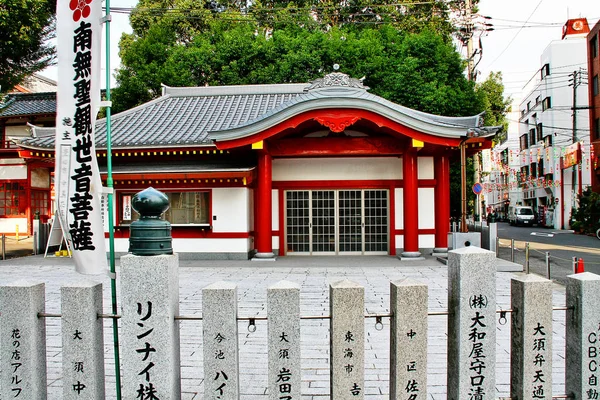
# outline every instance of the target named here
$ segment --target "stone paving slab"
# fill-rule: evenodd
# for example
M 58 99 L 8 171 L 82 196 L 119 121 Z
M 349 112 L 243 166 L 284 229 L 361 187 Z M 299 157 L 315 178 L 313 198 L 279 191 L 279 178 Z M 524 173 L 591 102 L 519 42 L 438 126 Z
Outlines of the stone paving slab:
M 433 259 L 418 261 L 400 261 L 394 257 L 282 257 L 274 263 L 265 263 L 245 261 L 180 261 L 180 315 L 201 316 L 201 289 L 212 283 L 223 280 L 238 284 L 239 317 L 266 317 L 267 287 L 284 279 L 301 285 L 301 316 L 327 316 L 329 312 L 328 284 L 343 279 L 353 280 L 365 286 L 365 308 L 367 314 L 389 314 L 390 281 L 409 278 L 428 284 L 430 312 L 447 311 L 447 267 Z M 0 262 L 0 285 L 25 278 L 46 283 L 46 313 L 60 313 L 60 288 L 62 284 L 81 279 L 68 258 L 46 258 L 34 256 Z M 323 399 L 329 397 L 329 320 L 302 320 L 301 335 L 302 367 L 302 390 L 304 399 Z M 247 321 L 239 321 L 241 400 L 267 400 L 267 335 L 266 321 L 257 320 L 255 332 L 249 333 Z M 389 399 L 389 318 L 383 318 L 384 327 L 381 331 L 375 330 L 375 320 L 367 317 L 365 325 L 365 395 L 370 399 Z M 203 397 L 202 321 L 181 321 L 181 357 L 182 399 L 197 400 Z M 428 390 L 430 400 L 446 399 L 447 319 L 446 315 L 431 315 L 429 319 L 428 356 Z M 59 318 L 47 318 L 48 399 L 61 399 L 62 387 L 61 370 L 62 360 Z M 497 324 L 497 397 L 509 397 L 510 349 L 509 335 L 510 312 L 505 325 Z M 564 394 L 565 363 L 564 359 L 565 311 L 555 311 L 553 315 L 554 350 L 553 391 L 554 396 Z M 108 399 L 115 399 L 112 321 L 105 318 L 105 349 L 106 391 Z M 510 309 L 510 279 L 518 274 L 507 272 L 497 272 L 497 309 Z M 110 282 L 107 276 L 91 276 L 90 280 L 102 282 L 104 286 L 104 313 L 110 313 Z M 564 286 L 553 285 L 554 306 L 563 306 L 565 302 Z

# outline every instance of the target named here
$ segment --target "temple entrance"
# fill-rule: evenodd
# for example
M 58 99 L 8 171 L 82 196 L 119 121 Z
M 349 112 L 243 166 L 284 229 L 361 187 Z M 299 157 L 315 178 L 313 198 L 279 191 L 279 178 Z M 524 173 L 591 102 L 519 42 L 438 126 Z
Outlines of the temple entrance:
M 388 190 L 369 189 L 361 190 L 334 190 L 286 191 L 286 242 L 288 255 L 351 255 L 374 254 L 388 254 L 389 242 L 388 215 Z

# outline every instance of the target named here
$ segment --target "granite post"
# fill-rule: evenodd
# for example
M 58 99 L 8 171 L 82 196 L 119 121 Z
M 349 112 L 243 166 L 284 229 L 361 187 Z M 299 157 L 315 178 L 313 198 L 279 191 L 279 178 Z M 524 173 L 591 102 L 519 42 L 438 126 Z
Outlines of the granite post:
M 552 281 L 530 274 L 511 279 L 511 397 L 521 399 L 552 398 L 552 297 Z
M 0 318 L 0 398 L 7 399 L 45 400 L 47 396 L 46 351 L 46 328 L 45 319 L 37 315 L 45 312 L 45 285 L 41 283 L 35 283 L 21 281 L 0 287 L 0 310 L 2 314 Z
M 234 283 L 220 281 L 205 287 L 202 291 L 203 339 L 204 373 L 204 399 L 239 400 L 239 354 L 237 316 L 237 289 Z
M 496 352 L 496 277 L 495 254 L 496 253 L 472 246 L 457 249 L 449 252 L 448 275 L 448 389 L 448 400 L 461 400 L 475 398 L 482 400 L 495 400 Z
M 566 371 L 566 393 L 572 395 L 576 399 L 593 399 L 600 398 L 600 389 L 598 380 L 600 364 L 600 276 L 588 272 L 567 276 L 566 295 L 566 304 L 567 308 L 566 319 Z
M 179 314 L 178 254 L 148 256 L 126 255 L 121 258 L 121 299 L 122 305 L 121 332 L 123 371 L 122 393 L 124 399 L 133 399 L 152 395 L 162 400 L 181 398 L 180 366 L 179 323 L 173 318 Z
M 284 398 L 301 399 L 301 367 L 300 344 L 300 288 L 298 284 L 286 281 L 281 281 L 268 288 L 267 295 L 268 325 L 268 391 L 270 400 L 279 400 Z
M 77 284 L 65 285 L 61 288 L 61 322 L 62 342 L 63 400 L 78 399 L 101 400 L 105 399 L 104 347 L 103 330 L 103 320 L 97 316 L 102 313 L 102 283 L 82 282 Z
M 396 399 L 409 398 L 413 400 L 427 400 L 427 348 L 428 326 L 428 289 L 426 285 L 410 279 L 405 279 L 400 281 L 391 282 L 391 292 L 390 308 L 392 315 L 391 323 L 390 376 L 390 399 Z
M 331 353 L 330 382 L 330 392 L 332 400 L 351 399 L 364 399 L 364 288 L 358 284 L 347 280 L 330 284 L 330 349 Z

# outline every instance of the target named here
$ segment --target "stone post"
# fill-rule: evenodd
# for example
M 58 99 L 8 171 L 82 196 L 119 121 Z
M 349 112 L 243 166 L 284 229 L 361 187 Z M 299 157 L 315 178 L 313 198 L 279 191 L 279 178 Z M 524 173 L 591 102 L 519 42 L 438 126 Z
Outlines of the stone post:
M 300 317 L 300 287 L 296 283 L 282 281 L 268 288 L 267 295 L 268 325 L 268 391 L 270 400 L 279 400 L 289 396 L 293 399 L 300 399 L 301 395 Z
M 0 318 L 0 398 L 7 399 L 45 400 L 47 396 L 46 351 L 46 331 L 45 318 L 38 317 L 38 313 L 45 313 L 45 287 L 43 283 L 33 283 L 20 281 L 9 285 L 0 287 L 0 309 L 2 314 Z
M 532 274 L 511 279 L 511 306 L 512 310 L 511 319 L 511 397 L 521 399 L 552 398 L 552 390 L 552 281 Z
M 63 400 L 78 399 L 101 400 L 105 399 L 104 341 L 103 336 L 103 320 L 97 316 L 102 313 L 102 283 L 83 282 L 72 285 L 64 285 L 61 289 L 61 321 L 62 343 Z
M 122 326 L 121 333 L 123 369 L 123 399 L 135 399 L 142 394 L 145 398 L 151 394 L 160 399 L 179 399 L 181 395 L 180 368 L 179 323 L 174 318 L 179 312 L 178 254 L 170 255 L 143 256 L 129 255 L 121 257 L 121 278 Z
M 598 382 L 600 363 L 600 276 L 588 272 L 567 276 L 566 297 L 566 304 L 568 308 L 566 316 L 566 371 L 566 393 L 571 395 L 576 399 L 593 399 L 600 398 L 600 383 Z
M 227 282 L 217 282 L 206 287 L 202 291 L 203 341 L 204 371 L 204 399 L 239 400 L 239 354 L 237 316 L 237 289 L 235 284 Z
M 351 399 L 364 400 L 364 288 L 358 284 L 345 280 L 330 284 L 330 341 L 331 345 L 330 390 L 332 400 Z
M 449 252 L 448 275 L 448 396 L 448 400 L 461 400 L 475 398 L 482 400 L 495 400 L 496 350 L 496 277 L 495 254 L 496 253 L 472 246 L 457 249 Z
M 400 281 L 391 282 L 391 293 L 390 308 L 392 315 L 391 323 L 390 376 L 390 399 L 396 399 L 409 398 L 413 400 L 427 400 L 427 359 L 428 313 L 428 289 L 426 285 L 410 279 L 405 279 Z

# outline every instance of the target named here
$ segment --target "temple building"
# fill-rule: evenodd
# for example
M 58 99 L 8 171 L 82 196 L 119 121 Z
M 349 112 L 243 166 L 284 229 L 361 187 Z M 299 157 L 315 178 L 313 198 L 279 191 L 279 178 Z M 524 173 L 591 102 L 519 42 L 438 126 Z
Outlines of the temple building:
M 183 258 L 257 259 L 296 255 L 396 255 L 409 258 L 419 257 L 422 253 L 447 250 L 450 212 L 450 158 L 459 158 L 461 146 L 471 152 L 490 147 L 495 128 L 484 127 L 481 115 L 466 117 L 444 117 L 412 110 L 371 94 L 361 82 L 338 71 L 310 83 L 295 84 L 173 88 L 165 86 L 161 97 L 111 117 L 111 133 L 114 191 L 115 251 L 120 254 L 128 251 L 129 224 L 138 217 L 131 207 L 132 195 L 150 186 L 167 194 L 171 206 L 164 216 L 172 224 L 173 248 Z M 34 128 L 34 138 L 19 140 L 19 156 L 26 160 L 38 160 L 52 172 L 54 153 L 54 128 Z M 101 170 L 106 164 L 107 127 L 105 119 L 97 121 L 96 148 Z

